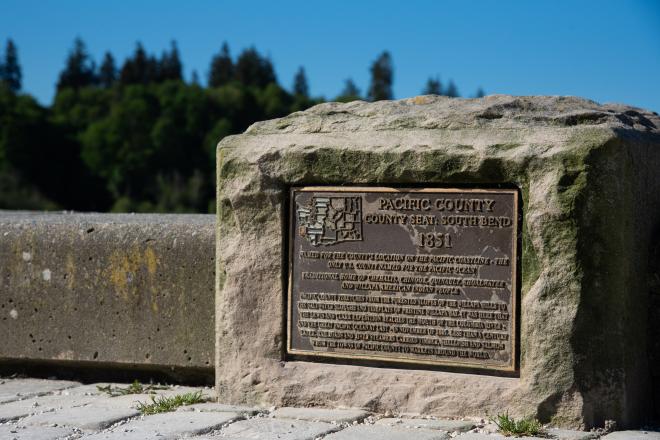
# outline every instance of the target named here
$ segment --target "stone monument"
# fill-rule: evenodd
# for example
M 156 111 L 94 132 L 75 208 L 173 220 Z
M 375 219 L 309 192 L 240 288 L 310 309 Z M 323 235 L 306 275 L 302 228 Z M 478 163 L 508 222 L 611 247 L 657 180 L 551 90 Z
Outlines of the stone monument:
M 481 417 L 501 412 L 534 416 L 557 425 L 591 427 L 611 418 L 624 426 L 641 422 L 653 412 L 657 371 L 651 364 L 658 314 L 651 302 L 652 257 L 660 226 L 660 119 L 656 113 L 619 105 L 602 105 L 572 97 L 514 97 L 498 95 L 469 100 L 427 96 L 397 101 L 329 103 L 281 119 L 254 124 L 244 134 L 225 138 L 218 146 L 218 200 L 216 298 L 216 387 L 222 401 L 256 404 L 360 407 L 382 412 Z

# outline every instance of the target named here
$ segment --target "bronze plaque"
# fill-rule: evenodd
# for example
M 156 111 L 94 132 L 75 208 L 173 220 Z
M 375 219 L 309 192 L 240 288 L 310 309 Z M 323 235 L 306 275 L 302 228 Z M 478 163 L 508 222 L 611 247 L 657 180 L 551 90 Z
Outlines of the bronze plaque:
M 287 335 L 287 353 L 299 357 L 327 357 L 425 365 L 456 366 L 505 371 L 516 371 L 516 279 L 518 212 L 518 191 L 513 189 L 457 189 L 435 188 L 413 189 L 363 187 L 305 187 L 291 189 L 290 248 Z

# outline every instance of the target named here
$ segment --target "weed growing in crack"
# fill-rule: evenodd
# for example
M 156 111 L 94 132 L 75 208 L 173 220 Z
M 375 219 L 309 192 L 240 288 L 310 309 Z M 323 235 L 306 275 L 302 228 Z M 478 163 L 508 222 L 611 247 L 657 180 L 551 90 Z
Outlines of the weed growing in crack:
M 529 417 L 517 420 L 509 416 L 508 412 L 504 414 L 499 414 L 495 417 L 490 417 L 490 420 L 497 425 L 500 433 L 506 436 L 514 436 L 518 437 L 525 436 L 533 436 L 543 434 L 543 428 L 541 424 L 537 419 Z
M 105 386 L 101 386 L 97 385 L 98 390 L 107 394 L 111 397 L 115 397 L 132 394 L 154 394 L 156 390 L 164 390 L 170 387 L 152 384 L 144 385 L 139 382 L 136 379 L 133 383 L 126 387 L 121 387 L 109 385 Z
M 172 411 L 179 407 L 200 403 L 207 401 L 207 398 L 202 395 L 202 391 L 199 391 L 172 396 L 173 397 L 161 396 L 151 396 L 151 403 L 138 402 L 137 409 L 144 415 L 149 415 Z

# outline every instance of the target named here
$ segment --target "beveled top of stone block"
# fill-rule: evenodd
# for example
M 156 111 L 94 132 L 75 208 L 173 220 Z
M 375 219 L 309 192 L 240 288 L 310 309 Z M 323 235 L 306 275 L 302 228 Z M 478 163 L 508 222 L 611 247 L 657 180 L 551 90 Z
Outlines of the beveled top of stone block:
M 303 111 L 294 113 L 283 118 L 255 123 L 245 133 L 251 135 L 295 133 L 300 134 L 425 129 L 507 128 L 597 126 L 660 133 L 660 118 L 657 113 L 635 107 L 618 104 L 601 104 L 582 98 L 567 96 L 525 96 L 493 95 L 476 99 L 461 99 L 430 95 L 398 100 L 373 102 L 355 101 L 348 103 L 324 103 Z

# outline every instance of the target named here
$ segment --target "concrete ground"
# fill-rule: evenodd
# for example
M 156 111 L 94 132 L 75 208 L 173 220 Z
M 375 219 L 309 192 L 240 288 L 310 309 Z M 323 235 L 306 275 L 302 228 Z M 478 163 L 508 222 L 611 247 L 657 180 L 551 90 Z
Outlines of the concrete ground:
M 153 394 L 142 393 L 111 396 L 96 385 L 106 388 L 108 384 L 83 385 L 77 382 L 26 378 L 0 379 L 0 439 L 7 440 L 103 439 L 144 440 L 151 439 L 164 440 L 181 438 L 243 440 L 313 440 L 317 439 L 338 440 L 442 440 L 454 438 L 458 440 L 492 440 L 503 437 L 496 433 L 496 426 L 484 420 L 446 420 L 423 418 L 410 415 L 403 417 L 370 413 L 359 409 L 263 408 L 228 405 L 209 402 L 180 407 L 174 411 L 144 416 L 138 410 L 139 403 L 151 403 Z M 621 431 L 600 437 L 607 440 L 660 440 L 660 432 L 636 431 Z M 151 391 L 157 395 L 168 397 L 198 392 L 210 398 L 213 389 L 175 386 Z M 577 440 L 598 438 L 598 433 L 548 429 L 549 437 L 564 440 Z M 128 384 L 111 384 L 113 391 L 126 389 Z

